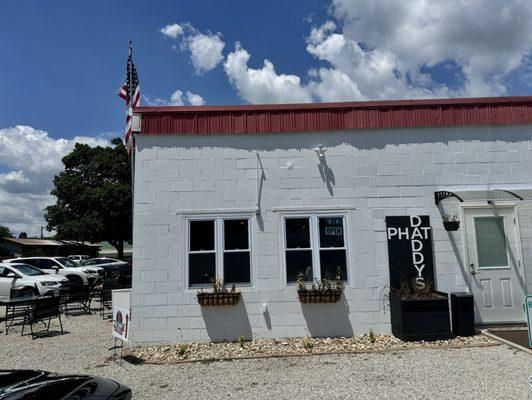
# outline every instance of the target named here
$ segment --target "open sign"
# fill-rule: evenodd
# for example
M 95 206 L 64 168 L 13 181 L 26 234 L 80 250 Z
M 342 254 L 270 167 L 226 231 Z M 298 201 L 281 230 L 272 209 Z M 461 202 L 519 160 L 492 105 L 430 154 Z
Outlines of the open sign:
M 343 235 L 343 231 L 342 227 L 326 226 L 325 229 L 325 234 L 331 236 L 341 236 Z

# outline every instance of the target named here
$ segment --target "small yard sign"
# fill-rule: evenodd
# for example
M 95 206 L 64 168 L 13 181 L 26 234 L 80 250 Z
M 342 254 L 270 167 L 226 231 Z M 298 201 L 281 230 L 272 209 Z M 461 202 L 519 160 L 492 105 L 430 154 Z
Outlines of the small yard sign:
M 527 319 L 528 330 L 529 346 L 532 347 L 532 295 L 529 295 L 525 297 L 525 303 Z
M 127 309 L 115 306 L 113 309 L 113 314 L 112 335 L 116 338 L 126 342 L 128 341 L 129 329 L 130 315 L 130 311 Z

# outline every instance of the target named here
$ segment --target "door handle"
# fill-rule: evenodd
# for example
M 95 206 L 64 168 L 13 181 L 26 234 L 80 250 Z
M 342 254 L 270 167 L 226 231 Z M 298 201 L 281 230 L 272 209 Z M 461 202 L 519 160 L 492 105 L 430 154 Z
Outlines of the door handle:
M 470 266 L 470 272 L 472 276 L 473 274 L 473 276 L 477 274 L 477 270 L 476 272 L 474 263 L 471 263 Z

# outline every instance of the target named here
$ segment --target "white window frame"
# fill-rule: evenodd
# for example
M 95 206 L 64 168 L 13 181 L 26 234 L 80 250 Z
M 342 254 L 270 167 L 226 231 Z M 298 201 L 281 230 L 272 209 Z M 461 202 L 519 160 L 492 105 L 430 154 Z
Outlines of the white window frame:
M 346 260 L 346 281 L 343 283 L 347 285 L 350 283 L 350 271 L 349 236 L 347 212 L 335 212 L 331 213 L 319 212 L 310 212 L 306 213 L 291 213 L 282 215 L 281 222 L 281 242 L 282 246 L 281 263 L 282 269 L 281 273 L 284 278 L 285 285 L 290 286 L 296 285 L 296 282 L 288 282 L 287 275 L 286 252 L 297 249 L 287 249 L 286 232 L 286 219 L 292 219 L 309 218 L 310 244 L 311 248 L 302 248 L 296 250 L 311 250 L 312 254 L 312 259 L 313 279 L 322 280 L 321 274 L 320 251 L 337 250 L 345 250 Z M 344 247 L 330 247 L 322 248 L 319 236 L 319 218 L 343 218 L 344 242 Z
M 185 287 L 192 289 L 203 288 L 212 286 L 212 283 L 197 284 L 189 285 L 189 254 L 196 254 L 215 253 L 215 278 L 219 276 L 224 280 L 224 253 L 249 251 L 250 265 L 250 282 L 244 283 L 237 283 L 236 286 L 241 287 L 252 287 L 254 278 L 253 267 L 252 221 L 251 215 L 236 215 L 218 216 L 203 215 L 201 216 L 186 217 L 185 222 L 185 254 L 184 258 L 185 274 Z M 196 221 L 214 221 L 214 250 L 190 251 L 190 223 Z M 246 220 L 248 224 L 248 249 L 229 250 L 225 250 L 224 227 L 224 220 Z

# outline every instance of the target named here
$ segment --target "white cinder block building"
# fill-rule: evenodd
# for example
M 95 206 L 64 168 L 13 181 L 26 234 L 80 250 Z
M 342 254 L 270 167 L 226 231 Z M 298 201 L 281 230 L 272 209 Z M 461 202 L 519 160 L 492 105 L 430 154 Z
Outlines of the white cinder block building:
M 134 110 L 135 143 L 133 288 L 132 293 L 132 336 L 135 343 L 221 340 L 303 336 L 350 336 L 369 332 L 390 333 L 389 292 L 389 265 L 385 216 L 429 216 L 432 233 L 435 287 L 443 292 L 468 291 L 474 295 L 477 323 L 524 322 L 523 297 L 532 290 L 532 97 L 289 105 L 194 107 L 142 107 Z M 300 270 L 311 281 L 339 268 L 346 283 L 340 302 L 332 304 L 300 304 L 294 283 Z M 201 307 L 195 297 L 200 287 L 211 288 L 210 280 L 219 275 L 243 294 L 236 306 Z M 461 224 L 457 231 L 445 231 L 442 222 L 443 214 L 456 215 Z

